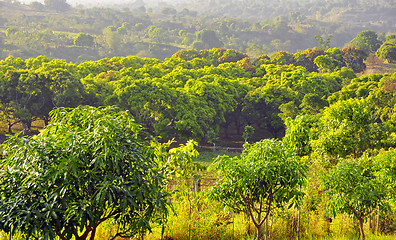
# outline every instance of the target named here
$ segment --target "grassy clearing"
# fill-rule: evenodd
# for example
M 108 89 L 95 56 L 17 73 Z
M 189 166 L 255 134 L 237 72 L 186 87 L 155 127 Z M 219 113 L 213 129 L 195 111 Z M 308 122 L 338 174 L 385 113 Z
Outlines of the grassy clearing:
M 239 154 L 241 153 L 231 153 L 224 150 L 209 151 L 207 150 L 203 150 L 199 151 L 199 154 L 193 161 L 206 169 L 206 170 L 199 172 L 200 177 L 201 176 L 203 187 L 209 187 L 216 181 L 215 172 L 213 171 L 209 171 L 208 169 L 209 167 L 218 156 L 225 155 L 232 156 L 232 157 L 241 155 Z
M 213 162 L 215 158 L 222 155 L 226 155 L 234 157 L 234 156 L 238 156 L 241 154 L 239 153 L 228 152 L 224 150 L 209 151 L 207 150 L 200 150 L 199 153 L 198 157 L 194 159 L 194 162 L 198 163 L 203 166 L 207 167 Z
M 396 72 L 396 64 L 394 63 L 386 63 L 380 59 L 375 56 L 375 54 L 369 54 L 371 55 L 367 58 L 366 65 L 366 69 L 361 73 L 359 75 L 377 74 L 394 73 Z
M 38 133 L 39 130 L 43 129 L 45 125 L 43 120 L 39 119 L 32 122 L 31 129 L 32 133 Z M 8 133 L 8 126 L 6 122 L 4 121 L 0 121 L 0 134 L 4 134 Z M 17 133 L 23 130 L 22 125 L 21 123 L 16 123 L 16 124 L 12 126 L 12 131 L 13 133 Z
M 372 64 L 367 66 L 367 67 L 364 71 L 363 75 L 372 74 L 380 74 L 391 73 L 395 73 L 396 71 L 396 64 L 392 63 L 387 63 L 389 64 L 383 63 L 379 63 L 375 64 Z

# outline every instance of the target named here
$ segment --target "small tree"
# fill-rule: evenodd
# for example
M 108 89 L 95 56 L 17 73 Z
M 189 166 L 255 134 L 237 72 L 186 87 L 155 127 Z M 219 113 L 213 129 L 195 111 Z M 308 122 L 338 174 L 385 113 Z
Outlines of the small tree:
M 79 33 L 74 40 L 74 44 L 78 46 L 91 47 L 95 46 L 94 45 L 94 37 L 92 35 L 84 33 Z
M 108 219 L 113 219 L 119 226 L 119 232 L 115 236 L 133 236 L 150 230 L 150 222 L 156 220 L 160 221 L 167 211 L 166 193 L 162 189 L 163 176 L 159 173 L 154 152 L 141 138 L 141 129 L 126 112 L 118 112 L 115 108 L 109 107 L 103 108 L 85 107 L 81 106 L 75 109 L 55 109 L 51 114 L 52 121 L 40 134 L 29 139 L 23 138 L 13 138 L 1 147 L 4 151 L 0 171 L 0 229 L 12 235 L 19 231 L 25 235 L 27 239 L 34 237 L 46 239 L 72 239 L 85 240 L 89 236 L 93 240 L 98 226 Z
M 376 210 L 378 206 L 382 205 L 387 198 L 387 189 L 367 160 L 360 163 L 356 161 L 347 162 L 349 161 L 338 164 L 323 177 L 324 185 L 331 199 L 330 205 L 333 215 L 340 213 L 345 213 L 355 217 L 359 224 L 361 239 L 365 240 L 365 235 L 363 227 L 363 223 L 368 216 Z
M 251 145 L 245 143 L 245 149 L 240 157 L 231 158 L 227 156 L 218 157 L 214 163 L 214 167 L 219 173 L 221 177 L 221 181 L 212 188 L 211 197 L 220 201 L 238 212 L 242 211 L 247 213 L 255 225 L 257 232 L 257 240 L 261 239 L 262 233 L 261 227 L 270 214 L 271 210 L 276 206 L 283 206 L 291 201 L 298 203 L 303 194 L 298 190 L 298 186 L 302 184 L 305 179 L 306 167 L 300 163 L 292 153 L 285 150 L 281 141 L 266 139 Z
M 213 145 L 213 151 L 215 151 L 216 147 L 216 142 L 219 138 L 217 133 L 213 130 L 209 130 L 206 135 L 206 136 L 208 143 L 214 144 Z
M 326 50 L 330 48 L 330 42 L 332 38 L 332 35 L 329 35 L 326 40 L 321 36 L 316 34 L 315 39 L 318 43 L 320 45 L 321 49 Z
M 250 138 L 254 135 L 254 131 L 255 131 L 254 127 L 250 126 L 251 125 L 246 125 L 244 129 L 244 131 L 242 137 L 244 138 L 245 142 L 246 143 L 247 143 L 249 138 Z
M 373 162 L 376 170 L 379 174 L 378 175 L 380 178 L 380 182 L 386 186 L 388 188 L 389 192 L 389 197 L 394 199 L 394 197 L 396 193 L 396 187 L 395 189 L 396 181 L 396 149 L 390 150 L 385 152 L 381 152 L 381 154 L 375 157 Z M 380 220 L 380 209 L 378 209 L 377 222 L 377 232 L 379 232 Z

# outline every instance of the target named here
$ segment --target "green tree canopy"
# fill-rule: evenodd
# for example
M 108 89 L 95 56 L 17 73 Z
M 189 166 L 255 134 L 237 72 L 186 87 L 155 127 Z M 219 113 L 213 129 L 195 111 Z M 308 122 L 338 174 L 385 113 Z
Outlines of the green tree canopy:
M 367 51 L 368 52 L 376 52 L 379 47 L 380 47 L 382 43 L 378 38 L 378 36 L 376 32 L 371 30 L 367 30 L 360 32 L 352 41 L 351 39 L 350 45 L 358 47 Z
M 318 152 L 335 157 L 345 157 L 349 155 L 360 156 L 368 149 L 385 147 L 388 143 L 386 139 L 390 136 L 390 132 L 386 124 L 379 123 L 377 118 L 374 114 L 373 106 L 367 99 L 351 99 L 343 101 L 339 101 L 324 109 L 323 116 L 319 119 L 319 124 L 317 129 L 318 133 L 316 139 L 313 140 L 313 146 Z
M 74 44 L 78 46 L 91 47 L 95 46 L 94 45 L 94 37 L 92 35 L 84 33 L 79 33 L 74 40 Z
M 328 189 L 328 193 L 331 199 L 329 206 L 335 216 L 338 213 L 345 213 L 355 217 L 359 224 L 361 239 L 365 240 L 365 235 L 363 227 L 363 223 L 366 218 L 377 209 L 378 206 L 384 204 L 384 202 L 387 198 L 387 189 L 376 173 L 372 165 L 366 160 L 361 160 L 361 162 L 353 161 L 348 161 L 341 163 L 332 169 L 323 177 L 324 181 L 324 186 Z
M 222 202 L 237 211 L 246 211 L 256 227 L 258 240 L 260 239 L 262 234 L 261 227 L 270 214 L 272 209 L 277 206 L 284 206 L 292 201 L 298 202 L 303 195 L 297 188 L 304 182 L 306 170 L 305 166 L 299 163 L 297 159 L 291 152 L 284 148 L 283 143 L 279 141 L 266 139 L 251 145 L 245 144 L 245 149 L 240 157 L 231 158 L 225 155 L 216 159 L 214 166 L 218 171 L 221 178 L 221 182 L 214 186 L 211 193 L 212 197 Z
M 381 45 L 381 47 L 377 50 L 376 54 L 378 57 L 391 63 L 396 61 L 396 38 L 389 38 L 385 43 Z
M 21 232 L 28 238 L 33 237 L 42 237 L 46 239 L 87 239 L 89 234 L 93 240 L 98 226 L 109 218 L 119 225 L 119 234 L 128 235 L 145 232 L 151 228 L 151 222 L 161 219 L 167 211 L 166 195 L 162 188 L 163 176 L 159 174 L 154 151 L 142 139 L 141 129 L 126 112 L 120 112 L 113 107 L 99 108 L 81 106 L 75 109 L 57 109 L 51 112 L 51 123 L 40 134 L 29 139 L 16 137 L 10 140 L 2 146 L 4 156 L 1 161 L 0 176 L 0 230 L 12 233 Z

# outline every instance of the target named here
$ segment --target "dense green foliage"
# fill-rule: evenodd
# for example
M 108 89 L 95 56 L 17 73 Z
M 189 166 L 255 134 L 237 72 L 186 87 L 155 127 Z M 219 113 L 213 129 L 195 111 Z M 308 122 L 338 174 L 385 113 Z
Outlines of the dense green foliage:
M 51 112 L 51 123 L 39 134 L 29 139 L 17 137 L 2 145 L 3 155 L 0 171 L 0 229 L 13 234 L 21 232 L 29 239 L 41 236 L 47 239 L 89 239 L 94 239 L 98 226 L 108 219 L 113 219 L 119 226 L 119 235 L 124 236 L 132 236 L 150 231 L 152 222 L 162 221 L 167 212 L 166 193 L 163 188 L 164 175 L 160 173 L 154 151 L 143 141 L 144 136 L 139 125 L 125 112 L 118 112 L 113 108 L 78 107 L 72 110 L 66 109 L 57 109 Z
M 383 43 L 377 51 L 376 54 L 378 57 L 391 63 L 396 61 L 396 36 L 394 35 L 389 35 L 387 38 L 386 42 Z
M 356 75 L 347 66 L 362 68 L 363 58 L 356 47 L 348 47 L 344 49 L 329 49 L 325 51 L 318 49 L 311 49 L 294 54 L 280 52 L 268 58 L 262 57 L 252 63 L 246 55 L 234 50 L 216 49 L 196 51 L 192 50 L 181 50 L 165 61 L 130 56 L 84 62 L 80 64 L 68 63 L 63 60 L 51 60 L 44 56 L 22 60 L 18 58 L 10 57 L 0 62 L 2 87 L 0 91 L 1 109 L 8 124 L 10 133 L 13 125 L 18 122 L 22 123 L 26 133 L 30 128 L 31 122 L 36 119 L 43 119 L 48 123 L 48 113 L 54 107 L 73 107 L 83 104 L 98 106 L 105 105 L 116 105 L 131 112 L 135 117 L 137 122 L 143 125 L 150 134 L 167 139 L 175 137 L 187 139 L 192 138 L 198 140 L 204 139 L 211 140 L 209 135 L 218 136 L 221 130 L 227 137 L 229 128 L 235 129 L 239 135 L 245 125 L 252 125 L 256 129 L 267 132 L 266 136 L 281 137 L 285 128 L 284 121 L 287 117 L 294 117 L 299 114 L 315 114 L 320 112 L 322 108 L 329 105 L 327 98 L 338 91 Z M 315 61 L 323 56 L 335 63 L 332 68 L 321 74 L 316 72 Z
M 239 140 L 239 148 L 244 140 L 258 143 L 246 146 L 243 154 L 237 158 L 224 157 L 215 164 L 223 181 L 217 185 L 216 199 L 232 209 L 252 213 L 250 217 L 261 235 L 261 227 L 270 218 L 288 219 L 284 215 L 294 211 L 293 202 L 297 202 L 301 213 L 311 216 L 329 217 L 329 205 L 335 214 L 342 213 L 353 216 L 361 223 L 380 208 L 381 214 L 387 214 L 384 210 L 391 210 L 388 221 L 395 221 L 392 217 L 392 204 L 395 179 L 395 158 L 396 136 L 395 132 L 396 74 L 357 75 L 365 66 L 364 61 L 368 53 L 359 47 L 349 46 L 343 48 L 315 48 L 293 53 L 279 51 L 269 56 L 261 55 L 253 61 L 244 53 L 229 49 L 216 48 L 207 50 L 183 49 L 164 60 L 131 56 L 107 58 L 95 61 L 85 61 L 78 64 L 43 56 L 25 59 L 8 57 L 0 62 L 0 111 L 3 122 L 7 123 L 11 133 L 17 123 L 21 123 L 27 134 L 34 120 L 44 120 L 48 128 L 30 139 L 14 138 L 6 145 L 1 167 L 2 180 L 0 196 L 0 227 L 9 232 L 12 226 L 27 234 L 66 238 L 93 231 L 104 219 L 111 204 L 122 206 L 123 198 L 113 197 L 107 187 L 117 183 L 116 176 L 132 177 L 127 174 L 140 164 L 154 176 L 148 180 L 140 173 L 127 180 L 148 182 L 148 188 L 164 196 L 164 186 L 171 188 L 173 184 L 183 185 L 173 197 L 177 201 L 188 203 L 188 228 L 191 235 L 194 202 L 200 207 L 203 196 L 194 192 L 202 176 L 196 172 L 204 169 L 191 161 L 197 154 L 194 141 L 190 141 L 178 148 L 169 149 L 173 143 L 172 139 L 184 141 L 193 139 L 202 144 L 213 144 L 214 151 L 218 142 Z M 83 201 L 77 188 L 70 189 L 70 182 L 91 181 L 99 182 L 88 199 L 102 208 L 91 210 L 101 216 L 95 218 L 76 207 L 71 210 L 67 204 L 60 202 L 56 211 L 40 204 L 53 204 L 63 185 L 71 195 L 61 195 L 71 201 Z M 162 233 L 168 228 L 162 217 L 151 207 L 109 216 L 129 229 L 144 232 L 152 221 L 161 223 Z M 43 221 L 29 218 L 31 209 L 17 199 L 38 200 Z M 41 174 L 42 178 L 29 178 L 11 185 L 7 179 L 19 179 L 12 174 L 28 175 L 34 170 Z M 78 107 L 80 105 L 103 106 L 115 105 L 131 115 L 116 113 L 110 108 L 105 108 L 104 113 L 92 107 Z M 121 173 L 109 171 L 112 176 L 106 178 L 107 166 L 121 164 L 124 160 L 129 162 Z M 117 51 L 117 31 L 111 27 L 104 32 L 112 39 L 113 51 Z M 81 34 L 75 38 L 75 45 L 90 45 L 90 36 Z M 210 44 L 214 35 L 209 31 L 202 31 L 198 40 Z M 68 165 L 71 160 L 81 163 L 75 170 L 58 167 Z M 14 200 L 23 211 L 7 209 Z M 60 107 L 77 107 L 69 115 Z M 134 134 L 128 134 L 123 124 L 133 127 Z M 167 143 L 148 142 L 149 137 Z M 282 141 L 261 139 L 284 137 Z M 120 154 L 128 150 L 133 156 L 125 154 L 126 160 Z M 98 148 L 103 154 L 102 158 L 96 158 Z M 105 172 L 99 160 L 103 160 L 107 165 Z M 93 174 L 74 176 L 85 172 L 81 168 Z M 357 37 L 368 38 L 370 32 Z M 63 177 L 65 185 L 56 182 Z M 40 221 L 37 230 L 31 227 Z M 154 199 L 159 196 L 150 195 L 147 199 Z M 99 165 L 91 170 L 89 164 Z M 216 223 L 219 229 L 226 224 Z M 153 28 L 151 34 L 158 34 L 157 30 Z M 301 192 L 305 192 L 305 198 L 300 198 Z M 54 174 L 57 169 L 64 175 Z M 14 186 L 21 191 L 11 191 Z M 158 176 L 158 183 L 151 184 Z M 26 159 L 33 162 L 24 165 Z M 144 164 L 152 162 L 152 168 Z M 281 189 L 276 192 L 270 186 Z M 44 191 L 41 196 L 35 191 Z M 116 145 L 112 139 L 122 143 Z

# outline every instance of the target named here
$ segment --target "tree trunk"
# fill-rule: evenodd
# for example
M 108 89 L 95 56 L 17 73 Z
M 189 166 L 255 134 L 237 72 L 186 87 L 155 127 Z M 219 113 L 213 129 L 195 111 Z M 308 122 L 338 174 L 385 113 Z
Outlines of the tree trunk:
M 376 231 L 378 236 L 380 233 L 380 228 L 379 230 L 380 222 L 380 209 L 378 205 L 377 219 L 376 226 Z
M 223 124 L 224 132 L 226 140 L 227 139 L 229 138 L 229 125 L 231 125 L 227 122 Z
M 91 233 L 90 240 L 94 240 L 96 232 L 96 227 L 94 227 Z
M 191 240 L 191 219 L 192 209 L 190 196 L 188 193 L 189 212 L 189 217 L 188 232 L 188 239 Z
M 43 117 L 44 123 L 44 125 L 47 126 L 49 122 L 49 117 L 45 116 Z
M 12 134 L 12 127 L 14 124 L 9 122 L 8 125 L 8 133 L 11 134 Z
M 90 226 L 86 224 L 86 228 L 85 231 L 82 236 L 78 237 L 77 240 L 86 240 L 89 234 L 92 230 L 92 226 L 91 228 Z
M 363 226 L 363 218 L 358 218 L 359 223 L 359 227 L 360 231 L 361 240 L 365 240 L 365 236 Z
M 269 231 L 268 235 L 268 239 L 270 240 L 272 236 L 272 231 L 273 225 L 274 219 L 273 221 L 274 216 L 272 214 L 271 217 L 271 222 Z
M 297 225 L 297 240 L 300 240 L 300 226 L 301 222 L 300 224 L 301 218 L 301 211 L 299 206 L 298 210 L 298 214 Z
M 255 239 L 260 240 L 262 236 L 261 226 L 263 225 L 256 225 L 257 234 L 257 238 Z
M 28 126 L 26 122 L 22 122 L 23 132 L 23 136 L 27 135 L 28 131 Z
M 301 214 L 300 205 L 298 208 L 298 216 L 297 231 L 297 240 L 300 240 L 300 230 L 301 218 Z M 301 193 L 301 185 L 299 185 L 299 190 Z
M 232 214 L 233 212 L 233 225 L 232 236 L 232 240 L 234 240 L 235 232 L 235 214 L 233 210 Z
M 241 130 L 240 132 L 241 128 L 241 124 L 242 125 L 239 120 L 240 119 L 236 119 L 234 122 L 236 130 L 238 136 L 241 135 Z
M 343 224 L 343 216 L 341 213 L 340 227 L 340 234 L 342 234 Z

